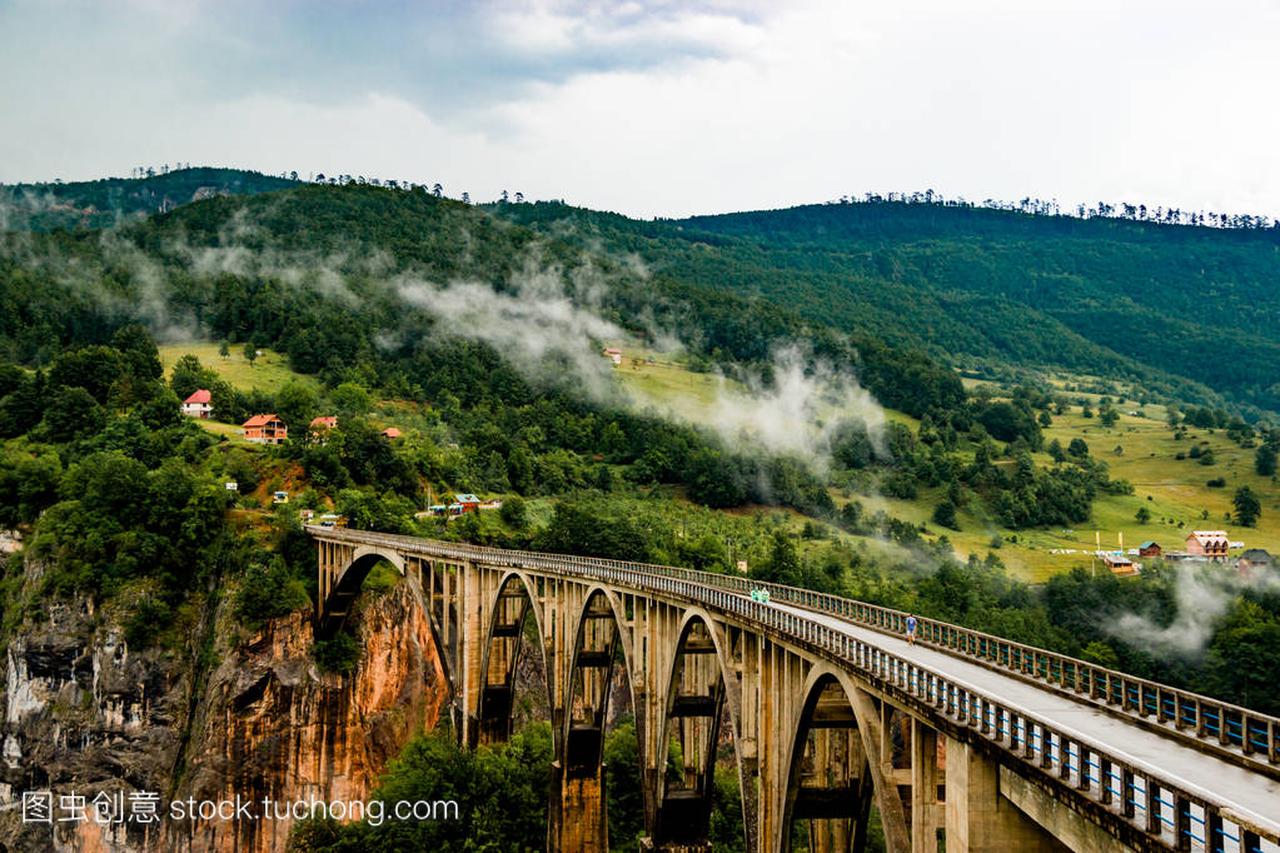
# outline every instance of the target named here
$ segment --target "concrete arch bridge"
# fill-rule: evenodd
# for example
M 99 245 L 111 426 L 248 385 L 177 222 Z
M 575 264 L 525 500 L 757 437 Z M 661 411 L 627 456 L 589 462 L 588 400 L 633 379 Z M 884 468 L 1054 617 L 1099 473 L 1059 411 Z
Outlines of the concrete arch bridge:
M 920 619 L 916 645 L 904 642 L 904 613 L 812 591 L 769 585 L 770 602 L 753 601 L 746 578 L 619 561 L 504 550 L 370 532 L 309 526 L 319 552 L 318 634 L 339 631 L 369 569 L 384 559 L 421 586 L 449 680 L 456 729 L 467 744 L 499 741 L 510 735 L 516 671 L 520 654 L 543 655 L 556 758 L 547 848 L 558 851 L 607 851 L 602 751 L 611 693 L 628 689 L 636 718 L 648 848 L 666 851 L 707 851 L 717 746 L 731 742 L 740 780 L 747 850 L 788 851 L 795 821 L 805 821 L 811 851 L 861 850 L 874 803 L 890 851 L 997 851 L 1201 850 L 1228 853 L 1280 853 L 1280 719 L 950 624 Z M 669 743 L 678 741 L 683 767 L 668 772 Z

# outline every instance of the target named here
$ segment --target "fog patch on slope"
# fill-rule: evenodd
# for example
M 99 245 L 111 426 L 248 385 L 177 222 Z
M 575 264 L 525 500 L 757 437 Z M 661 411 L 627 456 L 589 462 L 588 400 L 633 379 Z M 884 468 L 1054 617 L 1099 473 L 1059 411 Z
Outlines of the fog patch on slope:
M 840 430 L 851 422 L 864 428 L 878 454 L 887 455 L 884 438 L 885 416 L 883 408 L 850 372 L 838 369 L 823 359 L 814 358 L 802 345 L 790 344 L 774 350 L 767 378 L 759 373 L 748 373 L 738 382 L 716 373 L 714 393 L 709 405 L 699 405 L 681 400 L 653 400 L 644 395 L 641 399 L 661 412 L 714 431 L 731 448 L 742 453 L 757 450 L 797 457 L 821 471 L 831 466 L 833 445 Z
M 611 378 L 611 364 L 601 356 L 602 341 L 624 338 L 626 332 L 586 305 L 580 304 L 566 292 L 561 272 L 553 267 L 542 268 L 529 264 L 518 274 L 511 277 L 506 290 L 497 290 L 485 282 L 457 281 L 445 285 L 404 277 L 394 283 L 397 294 L 408 304 L 433 316 L 440 334 L 483 342 L 510 361 L 516 368 L 537 381 L 572 382 L 598 402 L 613 399 L 617 393 Z M 584 280 L 576 290 L 589 305 L 596 296 Z
M 1220 621 L 1229 611 L 1238 595 L 1245 590 L 1280 591 L 1280 582 L 1271 572 L 1252 578 L 1242 577 L 1232 569 L 1213 564 L 1182 562 L 1177 566 L 1173 589 L 1176 613 L 1169 625 L 1163 625 L 1146 616 L 1130 612 L 1121 615 L 1108 627 L 1111 633 L 1129 645 L 1143 649 L 1159 657 L 1198 657 L 1204 653 Z

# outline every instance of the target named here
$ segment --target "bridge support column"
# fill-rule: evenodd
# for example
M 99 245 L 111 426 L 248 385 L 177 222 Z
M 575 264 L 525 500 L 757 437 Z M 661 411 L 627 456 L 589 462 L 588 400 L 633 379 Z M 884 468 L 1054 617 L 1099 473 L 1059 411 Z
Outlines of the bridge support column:
M 940 780 L 938 761 L 938 737 L 936 731 L 918 720 L 913 719 L 911 723 L 911 764 L 912 784 L 911 829 L 912 853 L 938 853 L 938 830 L 943 822 L 942 808 L 938 799 L 938 788 Z
M 459 638 L 459 674 L 461 706 L 461 743 L 472 748 L 477 744 L 480 728 L 478 709 L 483 680 L 481 659 L 487 626 L 484 619 L 485 592 L 479 572 L 470 562 L 457 565 Z
M 949 737 L 946 742 L 945 835 L 947 853 L 1022 853 L 1026 851 L 1042 851 L 1054 853 L 1068 849 L 1000 793 L 998 764 L 963 742 Z
M 552 776 L 553 801 L 549 810 L 549 830 L 548 847 L 551 853 L 609 853 L 604 774 L 602 765 L 589 775 L 567 774 L 562 764 L 557 762 L 553 765 Z

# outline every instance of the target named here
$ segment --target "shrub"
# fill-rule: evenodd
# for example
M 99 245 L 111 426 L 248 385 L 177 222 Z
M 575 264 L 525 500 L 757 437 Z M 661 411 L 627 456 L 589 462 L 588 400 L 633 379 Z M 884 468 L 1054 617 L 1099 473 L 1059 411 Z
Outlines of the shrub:
M 255 564 L 249 567 L 243 575 L 241 585 L 237 593 L 235 606 L 236 614 L 247 626 L 254 627 L 269 619 L 285 615 L 309 605 L 309 598 L 301 581 L 293 577 L 283 560 L 277 557 L 269 565 Z
M 313 646 L 312 656 L 321 672 L 345 675 L 354 671 L 360 659 L 361 650 L 355 638 L 347 633 L 341 632 L 329 639 L 316 641 Z

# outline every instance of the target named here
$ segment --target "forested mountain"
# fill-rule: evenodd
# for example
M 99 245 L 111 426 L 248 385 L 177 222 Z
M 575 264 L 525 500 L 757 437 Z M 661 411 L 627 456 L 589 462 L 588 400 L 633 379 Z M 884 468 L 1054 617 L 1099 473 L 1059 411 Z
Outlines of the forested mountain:
M 1128 522 L 1176 547 L 1190 525 L 1211 524 L 1275 549 L 1280 430 L 1217 405 L 1167 405 L 1221 400 L 1187 372 L 1071 328 L 1072 310 L 1104 309 L 1107 288 L 1136 287 L 1126 306 L 1167 330 L 1178 312 L 1139 291 L 1135 256 L 1190 288 L 1196 262 L 1228 303 L 1271 311 L 1265 235 L 1028 218 L 1005 213 L 869 204 L 674 222 L 645 222 L 548 203 L 474 206 L 412 188 L 325 183 L 270 190 L 273 179 L 244 174 L 205 184 L 186 171 L 164 175 L 174 209 L 149 214 L 159 178 L 104 183 L 109 192 L 74 204 L 137 212 L 22 221 L 0 232 L 0 546 L 0 641 L 20 663 L 22 695 L 60 698 L 27 704 L 0 734 L 20 746 L 22 778 L 42 778 L 56 791 L 134 764 L 48 735 L 71 726 L 105 742 L 124 706 L 166 755 L 131 785 L 184 792 L 197 783 L 231 785 L 284 725 L 333 702 L 335 731 L 315 730 L 313 740 L 409 749 L 386 778 L 387 790 L 456 783 L 467 801 L 537 800 L 546 779 L 507 766 L 545 766 L 541 728 L 477 763 L 447 750 L 448 737 L 412 742 L 407 727 L 369 735 L 356 686 L 387 680 L 382 664 L 365 671 L 361 630 L 400 650 L 389 629 L 420 610 L 393 571 L 371 574 L 349 630 L 316 642 L 308 626 L 317 593 L 314 549 L 301 527 L 304 511 L 351 526 L 483 544 L 674 564 L 830 591 L 971 626 L 1275 712 L 1280 604 L 1272 587 L 1239 583 L 1217 565 L 1190 570 L 1157 560 L 1132 579 L 1086 573 L 1089 556 L 1053 555 L 1081 531 Z M 1068 388 L 1037 378 L 965 390 L 955 366 L 1070 368 L 1137 380 Z M 378 846 L 391 830 L 309 824 L 298 849 Z M 629 392 L 661 374 L 677 394 L 705 392 L 704 409 L 648 406 Z M 101 696 L 75 683 L 78 663 L 96 655 L 133 668 Z M 641 816 L 621 774 L 609 812 L 617 846 L 632 846 Z M 717 775 L 725 850 L 742 849 L 731 774 Z M 502 850 L 527 842 L 540 811 L 485 825 Z M 239 424 L 269 411 L 289 429 L 280 445 L 253 444 Z M 447 847 L 476 826 L 443 822 L 422 827 L 415 847 Z M 1273 328 L 1217 332 L 1265 364 Z M 610 766 L 624 770 L 636 743 L 624 720 L 609 737 Z M 1227 392 L 1244 401 L 1271 393 L 1243 383 L 1251 362 L 1242 355 Z M 452 515 L 439 503 L 464 492 L 502 506 Z M 1215 619 L 1187 613 L 1187 588 L 1215 602 Z M 209 418 L 184 416 L 180 401 L 208 390 Z M 302 689 L 266 689 L 283 657 Z M 388 697 L 424 678 L 408 665 L 397 668 Z M 34 838 L 37 830 L 0 823 L 0 843 Z M 436 720 L 440 706 L 419 695 L 415 713 Z M 1047 296 L 1026 283 L 1043 278 L 1060 284 Z M 228 768 L 209 767 L 208 755 L 233 756 Z M 285 762 L 314 756 L 274 749 Z M 1116 632 L 1136 619 L 1153 629 Z M 1036 556 L 1044 573 L 1019 572 Z M 807 405 L 782 418 L 798 394 Z
M 229 194 L 250 194 L 273 191 L 295 185 L 296 181 L 238 169 L 201 167 L 174 170 L 141 178 L 105 178 L 93 181 L 31 183 L 0 186 L 0 229 L 48 231 L 57 228 L 96 228 L 112 225 L 125 215 L 159 213 L 205 198 Z
M 602 317 L 643 337 L 658 328 L 677 335 L 718 361 L 765 365 L 777 345 L 803 338 L 816 355 L 856 367 L 864 383 L 885 403 L 913 414 L 958 405 L 964 397 L 958 379 L 942 365 L 907 347 L 889 347 L 868 332 L 836 330 L 762 298 L 721 293 L 694 281 L 638 273 L 623 256 L 586 250 L 573 238 L 543 235 L 477 208 L 427 194 L 357 186 L 306 186 L 270 195 L 214 198 L 112 233 L 110 241 L 91 233 L 58 233 L 38 238 L 28 251 L 39 263 L 0 257 L 14 276 L 3 297 L 6 316 L 0 320 L 0 337 L 17 360 L 36 360 L 72 340 L 101 339 L 110 333 L 112 311 L 117 324 L 128 316 L 144 276 L 139 263 L 173 275 L 171 287 L 142 307 L 162 310 L 165 322 L 188 322 L 202 334 L 280 343 L 301 371 L 338 370 L 365 362 L 376 371 L 375 336 L 387 340 L 430 325 L 430 312 L 405 312 L 400 286 L 386 285 L 400 275 L 441 285 L 457 279 L 480 281 L 506 292 L 544 271 L 564 272 L 565 298 L 596 301 Z M 103 265 L 104 278 L 89 289 L 81 277 L 63 276 L 66 258 Z M 326 271 L 344 278 L 340 289 L 326 289 Z
M 1220 395 L 1236 403 L 1276 412 L 1280 405 L 1280 237 L 1275 230 L 1228 230 L 1103 218 L 1083 219 L 960 206 L 879 201 L 821 205 L 648 223 L 558 205 L 504 206 L 508 216 L 548 231 L 573 222 L 580 233 L 639 254 L 655 273 L 782 305 L 813 322 L 845 330 L 871 332 L 893 344 L 922 349 L 947 362 L 967 366 L 1002 364 L 1053 368 L 1140 380 L 1149 389 L 1212 402 Z

